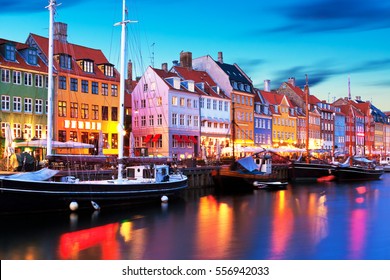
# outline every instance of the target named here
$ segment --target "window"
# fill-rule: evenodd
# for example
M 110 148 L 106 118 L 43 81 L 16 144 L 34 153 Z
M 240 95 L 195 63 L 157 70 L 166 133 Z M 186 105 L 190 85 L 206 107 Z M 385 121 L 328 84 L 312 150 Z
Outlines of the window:
M 38 64 L 38 60 L 37 53 L 36 49 L 29 49 L 27 52 L 27 62 L 31 65 L 36 65 Z
M 180 106 L 183 107 L 185 106 L 185 98 L 180 98 Z
M 78 141 L 77 138 L 77 132 L 75 131 L 70 131 L 69 141 L 70 139 L 70 141 L 74 141 L 77 142 Z
M 178 98 L 175 96 L 173 96 L 172 99 L 172 105 L 177 106 L 178 102 Z
M 88 119 L 89 117 L 89 104 L 83 103 L 82 102 L 81 109 L 81 118 L 84 119 Z
M 43 112 L 43 100 L 41 99 L 36 99 L 35 102 L 35 113 L 40 114 L 44 113 Z
M 58 133 L 58 141 L 62 142 L 66 142 L 66 131 L 64 130 L 59 130 Z
M 179 118 L 179 122 L 180 126 L 184 126 L 185 122 L 185 115 L 184 114 L 180 114 Z
M 137 115 L 135 118 L 134 116 L 134 127 L 139 127 L 139 119 Z
M 141 108 L 146 108 L 146 99 L 142 99 L 141 102 Z
M 192 116 L 191 115 L 187 115 L 187 125 L 188 127 L 192 126 Z
M 67 105 L 66 101 L 59 101 L 58 104 L 58 116 L 61 117 L 66 117 L 67 115 Z
M 21 76 L 22 76 L 20 71 L 13 71 L 13 83 L 19 85 L 21 85 L 21 80 L 22 80 Z
M 149 126 L 152 126 L 150 127 L 154 126 L 154 115 L 149 115 Z
M 217 110 L 217 100 L 213 100 L 213 110 Z
M 158 114 L 157 117 L 157 124 L 158 126 L 162 126 L 162 114 Z
M 42 126 L 41 124 L 36 124 L 35 127 L 35 137 L 38 138 L 42 138 L 42 129 L 43 131 Z
M 118 86 L 114 84 L 112 84 L 111 87 L 111 96 L 118 96 Z
M 148 88 L 148 84 L 146 82 L 143 86 L 143 91 L 146 92 L 147 92 Z
M 101 94 L 104 96 L 108 96 L 108 84 L 104 83 L 102 83 L 101 86 Z
M 32 125 L 30 124 L 25 124 L 24 126 L 23 135 L 24 139 L 31 139 L 32 137 Z
M 89 91 L 89 81 L 85 80 L 80 81 L 82 82 L 81 85 L 81 91 L 84 93 L 88 93 Z
M 193 108 L 198 108 L 198 100 L 193 100 Z
M 70 105 L 70 117 L 73 118 L 78 118 L 78 103 L 75 102 L 71 102 Z
M 16 50 L 14 45 L 8 44 L 5 47 L 5 59 L 11 61 L 15 61 L 15 52 Z
M 102 106 L 102 120 L 108 120 L 108 106 Z
M 13 97 L 13 111 L 16 112 L 21 112 L 22 108 L 22 101 L 21 97 Z
M 1 82 L 6 83 L 10 83 L 10 70 L 8 69 L 1 69 Z
M 200 108 L 203 109 L 204 107 L 204 99 L 202 98 L 200 98 Z
M 199 125 L 199 117 L 198 116 L 194 116 L 194 127 L 198 127 Z
M 112 107 L 111 110 L 111 120 L 114 121 L 118 121 L 118 108 L 116 107 Z
M 162 97 L 160 96 L 161 97 L 157 97 L 157 106 L 162 106 Z
M 24 73 L 24 85 L 27 86 L 32 86 L 32 74 L 30 73 Z
M 70 90 L 72 91 L 76 91 L 77 93 L 78 89 L 78 79 L 74 78 L 71 78 L 70 81 Z
M 14 127 L 13 130 L 15 138 L 20 138 L 22 137 L 22 133 L 21 124 L 17 123 L 14 123 Z
M 64 89 L 65 91 L 67 87 L 66 84 L 66 77 L 64 76 L 60 76 L 59 79 L 59 89 Z
M 98 105 L 92 105 L 92 120 L 98 120 L 99 118 L 99 109 Z
M 221 111 L 223 110 L 223 102 L 222 101 L 218 101 L 218 110 Z
M 211 109 L 211 100 L 209 99 L 206 100 L 207 104 L 207 108 L 206 106 L 207 109 Z
M 146 125 L 146 116 L 141 116 L 141 127 L 145 127 Z
M 35 87 L 39 87 L 42 88 L 43 86 L 43 76 L 41 75 L 35 75 Z
M 83 71 L 87 73 L 94 73 L 94 65 L 93 61 L 89 60 L 84 60 L 83 63 Z
M 118 147 L 118 134 L 114 134 L 113 132 L 112 136 L 111 147 L 113 149 L 117 149 Z
M 64 69 L 72 69 L 71 56 L 65 54 L 61 54 L 60 57 L 60 67 Z
M 172 125 L 175 126 L 177 125 L 177 114 L 176 113 L 172 113 Z
M 92 82 L 92 94 L 98 94 L 98 82 Z
M 4 111 L 9 111 L 10 109 L 10 96 L 6 95 L 2 95 L 1 98 L 1 109 Z
M 105 75 L 109 77 L 114 77 L 114 67 L 111 65 L 105 65 L 104 70 Z
M 32 99 L 30 98 L 25 98 L 24 101 L 24 111 L 27 113 L 32 113 Z

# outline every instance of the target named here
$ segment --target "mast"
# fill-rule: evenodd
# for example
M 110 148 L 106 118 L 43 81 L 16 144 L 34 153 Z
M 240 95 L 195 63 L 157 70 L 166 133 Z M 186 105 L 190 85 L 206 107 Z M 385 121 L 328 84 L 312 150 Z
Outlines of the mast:
M 308 77 L 306 73 L 306 84 L 304 88 L 306 103 L 306 141 L 306 149 L 307 155 L 306 160 L 308 164 L 309 160 L 309 94 Z
M 48 7 L 50 13 L 49 26 L 49 30 L 48 63 L 48 94 L 47 98 L 48 100 L 47 123 L 47 156 L 52 156 L 52 149 L 53 127 L 53 70 L 53 51 L 54 47 L 53 46 L 54 42 L 53 37 L 54 13 L 55 13 L 56 0 L 50 0 Z
M 120 90 L 119 97 L 120 95 L 119 113 L 118 136 L 118 179 L 120 182 L 123 178 L 122 174 L 123 166 L 124 134 L 123 136 L 124 128 L 124 115 L 125 109 L 124 111 L 125 87 L 125 62 L 126 50 L 125 46 L 126 42 L 126 24 L 132 22 L 136 21 L 132 21 L 126 20 L 126 5 L 125 0 L 123 0 L 122 11 L 122 21 L 114 25 L 116 26 L 121 25 L 122 29 L 121 30 L 121 35 L 120 68 Z
M 235 119 L 235 108 L 234 104 L 235 104 L 233 100 L 232 105 L 232 150 L 234 160 L 235 158 L 235 124 L 236 126 Z

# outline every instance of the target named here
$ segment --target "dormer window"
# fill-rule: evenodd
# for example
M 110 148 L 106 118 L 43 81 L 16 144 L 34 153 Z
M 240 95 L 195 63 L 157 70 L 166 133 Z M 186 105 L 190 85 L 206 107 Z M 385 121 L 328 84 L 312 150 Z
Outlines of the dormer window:
M 114 67 L 111 65 L 105 65 L 104 68 L 104 72 L 105 76 L 112 77 L 114 77 Z
M 28 64 L 32 65 L 36 65 L 38 64 L 37 57 L 37 50 L 35 49 L 29 49 L 27 52 L 27 60 Z
M 5 47 L 5 59 L 9 61 L 15 61 L 16 57 L 15 59 L 15 54 L 16 50 L 14 45 L 12 44 L 6 44 Z
M 70 56 L 66 54 L 61 54 L 60 57 L 60 67 L 64 69 L 72 69 L 72 67 L 71 56 Z
M 91 60 L 84 60 L 83 63 L 83 71 L 87 73 L 94 73 L 94 62 Z

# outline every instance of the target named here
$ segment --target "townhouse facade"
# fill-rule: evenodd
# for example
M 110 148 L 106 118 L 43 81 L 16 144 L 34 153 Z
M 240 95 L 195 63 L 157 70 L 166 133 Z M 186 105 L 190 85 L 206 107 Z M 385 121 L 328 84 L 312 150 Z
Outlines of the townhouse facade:
M 119 103 L 119 74 L 112 63 L 111 64 L 100 50 L 89 48 L 67 42 L 67 24 L 56 22 L 54 26 L 54 92 L 54 115 L 55 119 L 53 133 L 54 140 L 64 142 L 68 140 L 92 144 L 96 147 L 88 152 L 95 155 L 102 150 L 104 154 L 117 154 L 118 145 Z M 48 51 L 48 38 L 33 34 L 30 34 L 26 42 L 29 46 L 37 49 L 38 54 L 45 63 L 47 63 Z M 58 150 L 57 153 L 65 153 L 70 152 Z
M 1 108 L 0 114 L 1 130 L 2 137 L 5 137 L 5 127 L 9 126 L 12 131 L 14 140 L 17 141 L 46 138 L 47 130 L 47 87 L 48 85 L 47 66 L 38 54 L 37 49 L 26 44 L 2 39 L 0 39 L 0 73 L 1 77 L 0 84 Z

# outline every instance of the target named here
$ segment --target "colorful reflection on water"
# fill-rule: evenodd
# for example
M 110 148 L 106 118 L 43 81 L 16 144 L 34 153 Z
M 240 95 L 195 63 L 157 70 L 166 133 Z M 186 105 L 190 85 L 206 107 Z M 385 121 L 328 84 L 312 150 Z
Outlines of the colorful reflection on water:
M 1 259 L 138 259 L 304 259 L 390 259 L 390 225 L 387 221 L 390 208 L 390 174 L 385 174 L 381 181 L 342 184 L 330 183 L 320 183 L 309 185 L 289 185 L 287 190 L 272 192 L 257 190 L 252 193 L 243 195 L 208 195 L 172 203 L 124 210 L 111 213 L 105 211 L 77 214 L 60 214 L 35 217 L 14 217 L 1 219 L 2 229 L 1 233 L 0 254 Z

